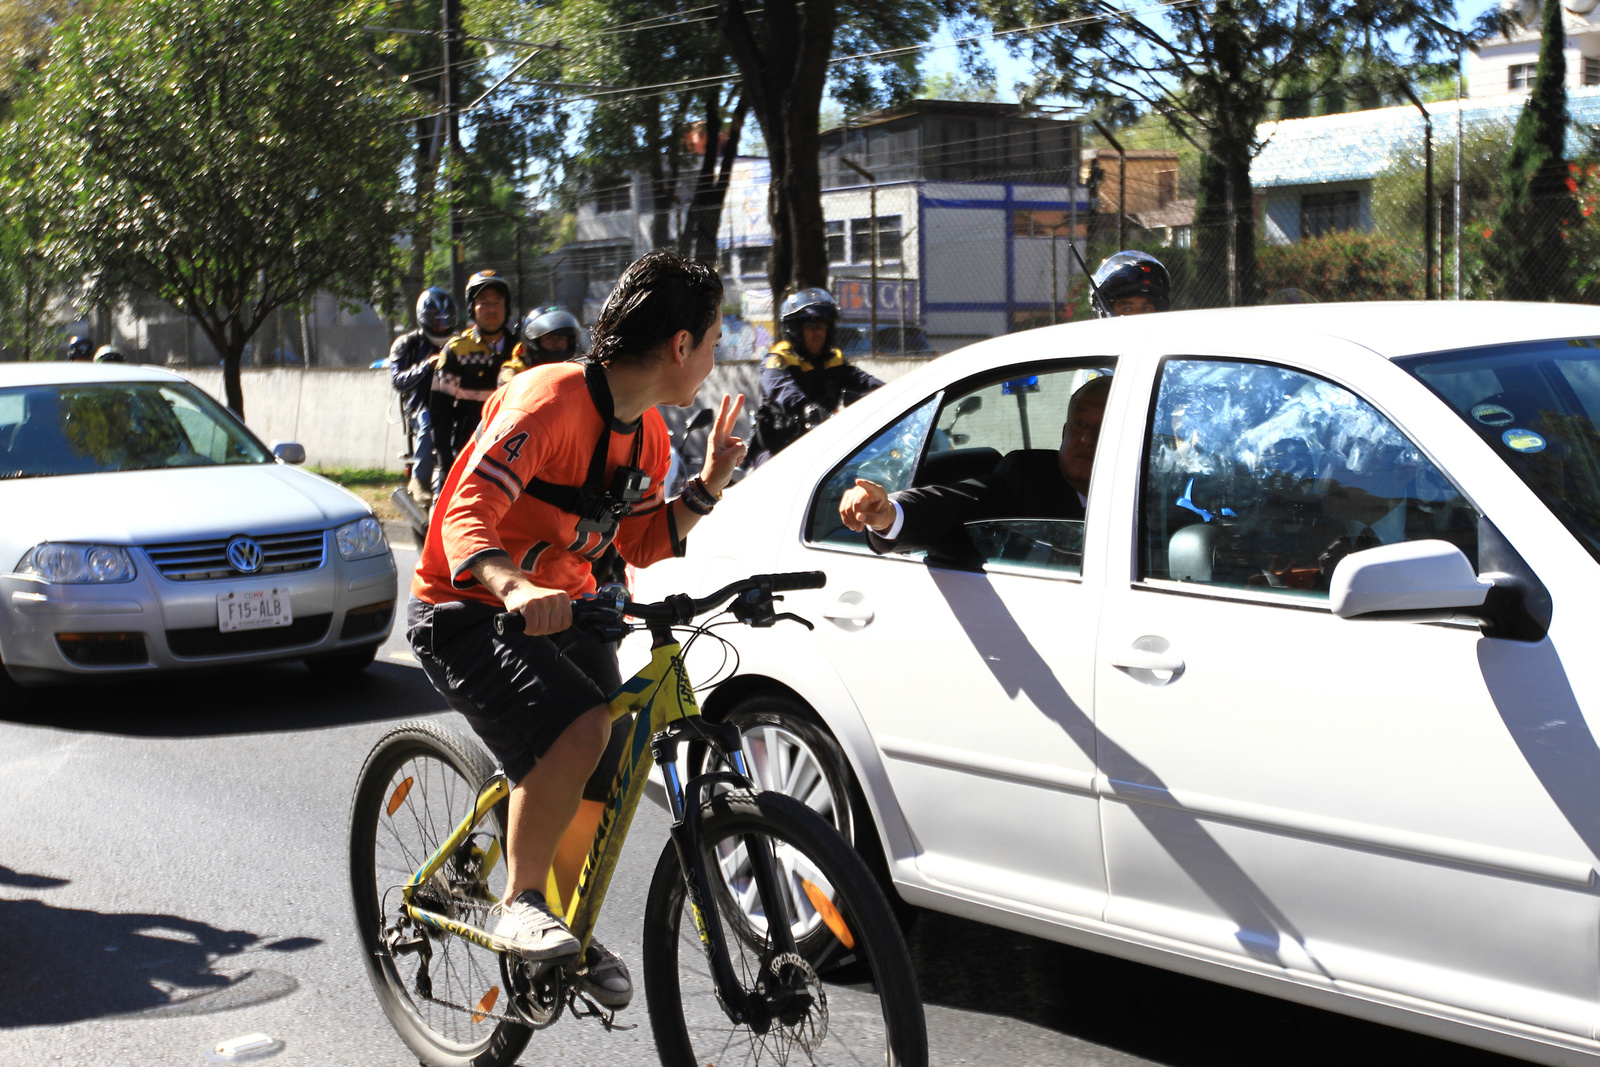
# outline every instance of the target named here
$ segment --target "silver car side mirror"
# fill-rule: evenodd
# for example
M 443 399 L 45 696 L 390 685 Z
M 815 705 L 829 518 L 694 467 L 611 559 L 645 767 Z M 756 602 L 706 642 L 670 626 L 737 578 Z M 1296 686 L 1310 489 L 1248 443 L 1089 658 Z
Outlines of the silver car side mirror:
M 272 453 L 282 462 L 295 465 L 303 464 L 306 460 L 305 448 L 300 444 L 293 442 L 275 442 L 271 444 Z
M 1385 545 L 1352 553 L 1338 563 L 1330 581 L 1329 598 L 1332 611 L 1341 618 L 1401 618 L 1417 621 L 1441 620 L 1482 606 L 1495 582 L 1479 576 L 1460 548 L 1441 540 L 1422 540 Z

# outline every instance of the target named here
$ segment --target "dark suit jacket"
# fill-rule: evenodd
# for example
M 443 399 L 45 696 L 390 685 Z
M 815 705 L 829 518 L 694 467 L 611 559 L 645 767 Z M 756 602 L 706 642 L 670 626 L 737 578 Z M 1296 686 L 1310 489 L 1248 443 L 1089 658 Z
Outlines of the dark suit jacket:
M 962 528 L 968 522 L 1006 518 L 1083 519 L 1084 510 L 1077 493 L 1061 476 L 1057 450 L 1017 450 L 1006 455 L 989 475 L 945 485 L 928 485 L 892 494 L 890 498 L 899 503 L 906 517 L 898 538 L 891 542 L 868 530 L 868 542 L 875 552 L 927 550 L 931 554 L 959 560 L 977 556 Z

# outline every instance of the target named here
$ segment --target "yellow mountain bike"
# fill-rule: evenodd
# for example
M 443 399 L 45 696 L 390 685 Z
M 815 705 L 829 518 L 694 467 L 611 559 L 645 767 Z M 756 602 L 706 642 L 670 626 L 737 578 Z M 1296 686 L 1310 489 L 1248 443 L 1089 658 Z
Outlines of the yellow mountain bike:
M 773 610 L 778 591 L 822 587 L 821 572 L 752 576 L 699 600 L 679 595 L 649 606 L 631 603 L 620 585 L 573 604 L 574 626 L 610 640 L 645 627 L 653 636 L 652 661 L 610 699 L 614 716 L 637 714 L 577 891 L 563 903 L 551 884 L 547 897 L 586 948 L 652 764 L 661 764 L 672 827 L 648 891 L 641 966 L 650 1022 L 661 1062 L 668 1067 L 745 1064 L 886 1064 L 923 1067 L 928 1057 L 924 1016 L 909 954 L 885 895 L 857 853 L 814 811 L 785 795 L 757 790 L 739 729 L 701 718 L 683 652 L 721 618 L 697 619 L 725 606 L 731 621 L 759 627 L 798 617 Z M 353 798 L 349 839 L 353 905 L 367 970 L 384 1011 L 404 1042 L 427 1067 L 496 1067 L 514 1062 L 536 1031 L 569 1014 L 615 1028 L 615 1019 L 577 987 L 584 955 L 535 963 L 494 949 L 490 911 L 504 889 L 505 802 L 511 786 L 476 742 L 433 721 L 399 725 L 378 742 L 361 771 Z M 708 772 L 680 781 L 678 755 L 683 744 L 706 747 Z M 496 630 L 521 629 L 521 615 L 498 615 Z

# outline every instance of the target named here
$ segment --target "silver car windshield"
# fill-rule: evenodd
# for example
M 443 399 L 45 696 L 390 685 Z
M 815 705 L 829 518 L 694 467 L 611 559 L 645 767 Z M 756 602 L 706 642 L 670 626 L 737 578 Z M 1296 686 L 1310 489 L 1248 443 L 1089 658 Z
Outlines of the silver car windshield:
M 164 468 L 273 462 L 273 456 L 212 398 L 185 382 L 114 382 L 41 385 L 0 389 L 0 479 L 8 479 Z
M 1600 559 L 1600 398 L 1600 338 L 1574 338 L 1501 345 L 1432 354 L 1403 361 L 1402 365 L 1443 398 L 1503 459 L 1596 558 Z

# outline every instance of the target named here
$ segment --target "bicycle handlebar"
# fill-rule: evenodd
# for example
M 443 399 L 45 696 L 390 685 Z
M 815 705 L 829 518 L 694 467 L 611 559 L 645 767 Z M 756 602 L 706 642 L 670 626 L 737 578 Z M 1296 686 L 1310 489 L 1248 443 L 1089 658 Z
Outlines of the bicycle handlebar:
M 592 628 L 619 625 L 623 615 L 629 615 L 648 623 L 684 625 L 733 598 L 755 593 L 751 609 L 761 604 L 769 608 L 773 594 L 786 591 L 821 588 L 827 583 L 825 571 L 806 571 L 756 575 L 731 583 L 706 597 L 693 598 L 680 594 L 654 604 L 639 604 L 628 598 L 620 586 L 607 586 L 616 593 L 599 592 L 595 596 L 572 601 L 573 627 Z M 520 613 L 506 612 L 495 615 L 492 624 L 497 635 L 525 632 L 526 619 Z M 734 611 L 739 620 L 770 626 L 770 621 L 760 611 L 738 610 Z

